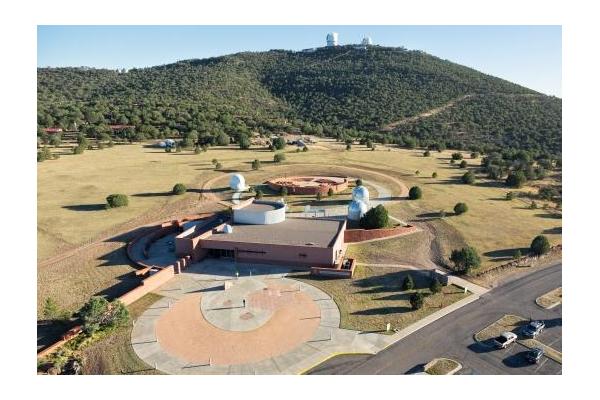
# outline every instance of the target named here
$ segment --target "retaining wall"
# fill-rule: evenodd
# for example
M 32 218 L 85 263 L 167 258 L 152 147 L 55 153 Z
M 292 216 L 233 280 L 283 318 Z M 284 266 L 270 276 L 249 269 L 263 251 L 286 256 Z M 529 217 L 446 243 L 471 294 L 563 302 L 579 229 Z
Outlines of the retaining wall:
M 175 268 L 171 265 L 151 275 L 142 281 L 141 285 L 126 293 L 118 298 L 122 302 L 126 305 L 129 305 L 160 286 L 170 280 L 175 275 Z
M 398 226 L 393 228 L 371 229 L 347 229 L 344 233 L 344 243 L 354 243 L 386 238 L 404 235 L 416 232 L 418 228 L 414 226 Z

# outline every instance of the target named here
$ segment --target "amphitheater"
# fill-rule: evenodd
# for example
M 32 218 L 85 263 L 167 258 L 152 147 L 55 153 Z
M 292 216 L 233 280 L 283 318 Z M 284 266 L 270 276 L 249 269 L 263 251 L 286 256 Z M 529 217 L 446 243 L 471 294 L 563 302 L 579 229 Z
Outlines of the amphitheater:
M 335 194 L 347 189 L 349 183 L 348 178 L 337 176 L 291 176 L 287 177 L 280 177 L 272 179 L 265 183 L 273 190 L 279 191 L 285 187 L 289 194 L 302 195 L 315 195 L 318 193 L 327 194 L 331 188 Z

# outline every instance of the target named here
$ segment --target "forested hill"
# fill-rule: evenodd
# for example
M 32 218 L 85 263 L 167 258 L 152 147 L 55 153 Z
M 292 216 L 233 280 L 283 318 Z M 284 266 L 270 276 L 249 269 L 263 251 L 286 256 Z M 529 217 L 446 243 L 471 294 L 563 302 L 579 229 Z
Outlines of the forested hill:
M 202 137 L 215 137 L 223 132 L 235 139 L 239 134 L 254 131 L 267 133 L 298 128 L 306 132 L 334 136 L 371 136 L 401 143 L 417 140 L 424 144 L 442 142 L 454 147 L 478 145 L 529 149 L 537 152 L 560 153 L 561 133 L 561 100 L 540 94 L 517 85 L 419 51 L 409 51 L 402 48 L 341 46 L 336 48 L 321 48 L 314 51 L 298 52 L 276 50 L 257 53 L 243 53 L 201 60 L 188 60 L 166 65 L 123 72 L 82 68 L 38 68 L 38 124 L 42 127 L 60 127 L 67 129 L 114 124 L 134 124 L 139 135 L 154 137 L 196 131 Z M 435 115 L 427 112 L 442 107 Z M 385 126 L 394 128 L 383 132 Z

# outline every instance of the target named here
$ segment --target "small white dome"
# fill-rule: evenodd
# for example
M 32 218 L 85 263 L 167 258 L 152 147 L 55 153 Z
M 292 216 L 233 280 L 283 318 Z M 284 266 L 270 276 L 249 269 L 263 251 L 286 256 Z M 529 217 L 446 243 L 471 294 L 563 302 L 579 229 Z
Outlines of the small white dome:
M 364 201 L 358 200 L 354 200 L 352 201 L 351 201 L 348 207 L 348 219 L 356 221 L 361 219 L 360 218 L 368 211 L 368 207 L 367 205 Z
M 233 227 L 231 225 L 227 224 L 225 224 L 223 228 L 223 232 L 226 234 L 231 234 L 233 231 Z
M 358 201 L 369 202 L 369 192 L 367 188 L 361 185 L 356 187 L 352 190 L 352 200 Z
M 243 176 L 240 174 L 233 174 L 230 179 L 229 184 L 230 188 L 235 191 L 237 192 L 244 191 L 246 188 L 245 180 Z

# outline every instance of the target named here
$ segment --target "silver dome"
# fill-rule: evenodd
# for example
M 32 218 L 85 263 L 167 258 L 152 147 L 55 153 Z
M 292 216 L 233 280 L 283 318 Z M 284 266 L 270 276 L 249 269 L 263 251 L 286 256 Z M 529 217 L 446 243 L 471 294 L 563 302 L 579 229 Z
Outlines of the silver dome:
M 352 190 L 352 200 L 358 201 L 362 201 L 366 203 L 369 202 L 369 192 L 367 188 L 361 185 L 356 187 Z
M 367 205 L 364 201 L 360 200 L 352 200 L 348 206 L 348 219 L 356 221 L 361 219 L 360 218 L 368 211 L 368 207 Z
M 238 192 L 243 191 L 246 189 L 246 185 L 244 177 L 240 174 L 233 174 L 230 179 L 229 184 L 230 188 L 235 191 Z

